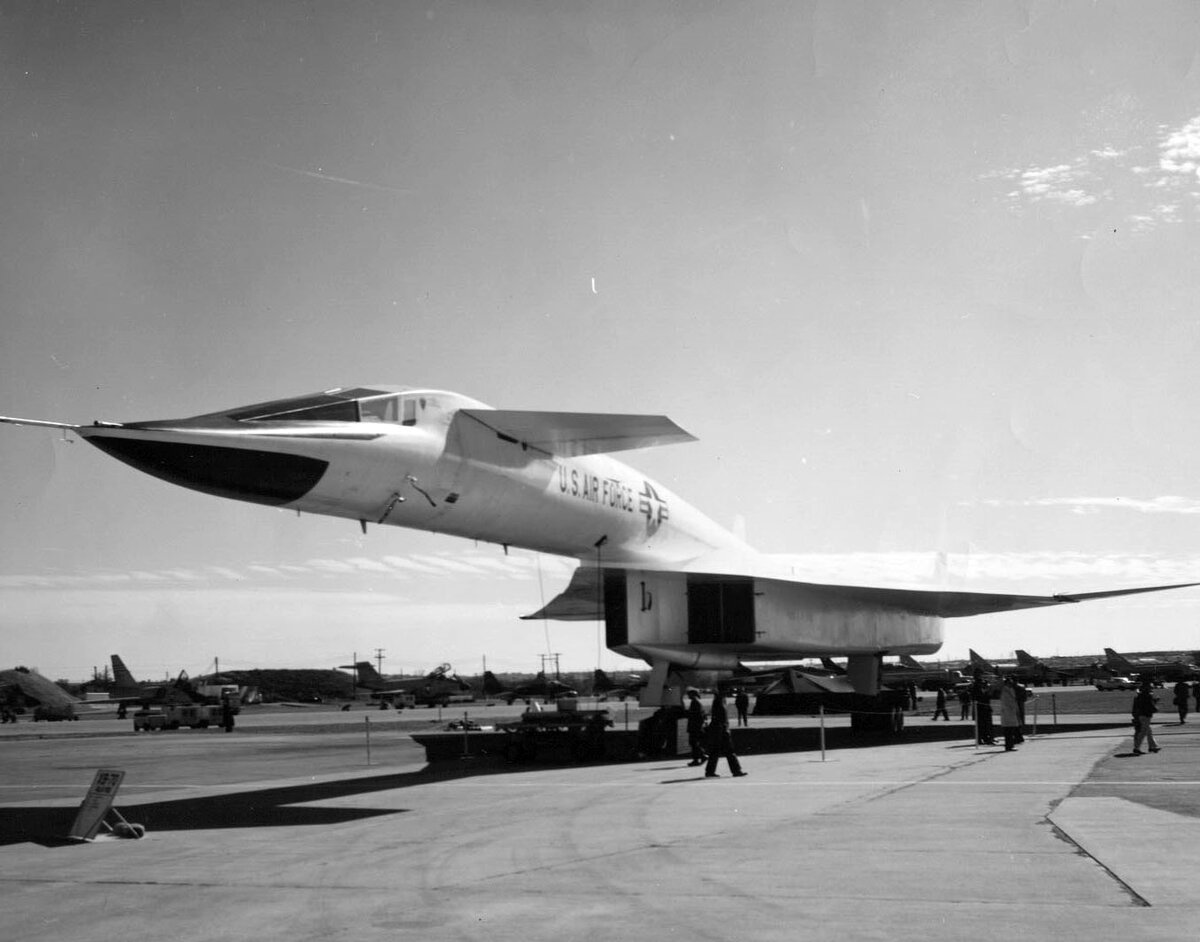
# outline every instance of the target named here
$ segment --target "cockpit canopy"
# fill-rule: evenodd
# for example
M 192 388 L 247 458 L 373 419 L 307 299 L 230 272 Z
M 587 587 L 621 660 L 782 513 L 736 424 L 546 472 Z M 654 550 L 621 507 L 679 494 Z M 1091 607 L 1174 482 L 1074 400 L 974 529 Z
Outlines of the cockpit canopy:
M 428 398 L 417 393 L 405 393 L 373 388 L 360 387 L 351 389 L 336 389 L 317 394 L 259 404 L 229 412 L 228 417 L 236 421 L 319 421 L 382 422 L 412 426 L 417 423 L 418 410 L 424 411 L 428 404 Z
M 365 423 L 384 423 L 406 426 L 428 426 L 448 423 L 459 408 L 488 408 L 481 403 L 458 394 L 444 391 L 390 387 L 332 388 L 318 393 L 250 405 L 189 418 L 125 424 L 129 428 L 227 427 L 234 424 L 291 422 L 302 423 L 346 422 Z

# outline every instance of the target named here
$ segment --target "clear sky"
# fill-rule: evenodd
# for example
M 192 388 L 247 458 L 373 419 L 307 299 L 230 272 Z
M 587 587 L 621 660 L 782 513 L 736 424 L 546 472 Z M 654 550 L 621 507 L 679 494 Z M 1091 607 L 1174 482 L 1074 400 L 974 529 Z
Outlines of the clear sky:
M 933 577 L 937 552 L 947 553 L 950 585 L 1054 593 L 1200 579 L 1200 436 L 1196 432 L 1200 330 L 1200 6 L 1189 2 L 801 3 L 15 3 L 0 0 L 0 414 L 74 422 L 168 419 L 343 385 L 383 383 L 448 388 L 504 408 L 667 413 L 701 441 L 625 456 L 725 525 L 742 515 L 750 543 L 766 551 L 813 554 L 813 565 L 851 579 Z M 598 646 L 595 624 L 518 622 L 566 584 L 571 562 L 391 528 L 373 528 L 207 497 L 157 481 L 50 430 L 1 427 L 0 440 L 0 661 L 79 680 L 117 651 L 139 676 L 223 667 L 332 667 L 384 648 L 386 672 L 426 670 L 446 660 L 459 669 L 536 670 L 541 653 L 561 652 L 563 668 L 631 666 Z M 945 656 L 992 655 L 1199 647 L 1200 590 L 947 623 Z

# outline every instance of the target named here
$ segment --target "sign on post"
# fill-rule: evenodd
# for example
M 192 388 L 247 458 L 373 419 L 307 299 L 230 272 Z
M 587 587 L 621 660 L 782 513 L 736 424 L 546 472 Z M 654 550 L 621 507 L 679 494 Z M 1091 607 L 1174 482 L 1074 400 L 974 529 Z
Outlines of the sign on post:
M 81 804 L 68 836 L 73 840 L 90 841 L 95 837 L 111 807 L 125 774 L 123 770 L 102 769 L 97 771 L 87 794 Z

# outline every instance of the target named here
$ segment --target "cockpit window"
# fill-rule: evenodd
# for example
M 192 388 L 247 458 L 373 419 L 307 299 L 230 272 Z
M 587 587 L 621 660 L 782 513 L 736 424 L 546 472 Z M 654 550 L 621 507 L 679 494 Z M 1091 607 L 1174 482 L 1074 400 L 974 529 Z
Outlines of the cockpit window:
M 394 423 L 398 421 L 398 396 L 388 396 L 379 398 L 360 400 L 359 407 L 362 421 Z
M 319 395 L 268 403 L 230 414 L 230 418 L 239 421 L 264 420 L 272 419 L 279 420 L 317 421 L 325 420 L 340 421 L 358 421 L 357 402 L 330 395 Z
M 229 414 L 229 418 L 238 421 L 328 421 L 398 423 L 416 425 L 416 400 L 376 389 L 356 388 L 254 405 Z

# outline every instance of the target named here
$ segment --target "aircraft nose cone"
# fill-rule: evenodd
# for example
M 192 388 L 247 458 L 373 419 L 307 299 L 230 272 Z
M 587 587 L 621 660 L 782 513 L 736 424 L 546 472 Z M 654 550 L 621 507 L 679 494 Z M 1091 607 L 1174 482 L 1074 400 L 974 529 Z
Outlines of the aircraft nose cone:
M 305 456 L 247 448 L 150 438 L 128 432 L 109 432 L 103 429 L 84 428 L 81 435 L 89 442 L 117 459 L 158 478 L 207 494 L 274 506 L 284 505 L 300 499 L 316 485 L 328 467 L 327 461 Z

